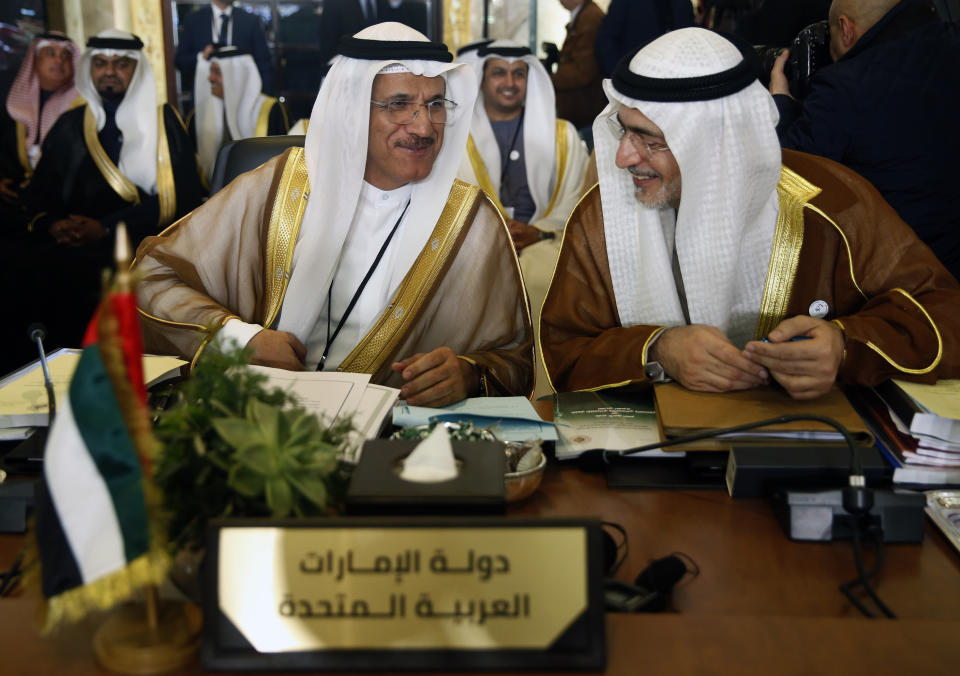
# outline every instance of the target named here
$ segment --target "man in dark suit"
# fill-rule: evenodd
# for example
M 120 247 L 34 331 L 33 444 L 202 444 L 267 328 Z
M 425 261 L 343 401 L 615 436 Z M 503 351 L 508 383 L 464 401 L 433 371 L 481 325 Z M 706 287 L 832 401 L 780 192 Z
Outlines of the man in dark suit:
M 324 72 L 329 68 L 328 61 L 336 55 L 339 38 L 345 35 L 350 36 L 367 27 L 385 20 L 396 20 L 389 18 L 379 19 L 380 14 L 384 12 L 381 6 L 386 4 L 385 0 L 325 0 L 321 17 L 319 32 L 320 55 Z
M 211 5 L 203 7 L 184 17 L 180 37 L 175 56 L 175 63 L 181 74 L 182 91 L 192 91 L 198 54 L 208 59 L 215 45 L 233 45 L 252 55 L 261 76 L 263 93 L 274 94 L 274 71 L 271 56 L 267 45 L 264 26 L 258 17 L 238 7 L 232 7 L 232 0 L 211 0 Z
M 591 0 L 559 0 L 561 5 L 572 13 L 567 28 L 566 37 L 560 50 L 560 56 L 556 71 L 550 76 L 556 91 L 557 117 L 571 121 L 576 127 L 590 133 L 589 127 L 596 116 L 606 106 L 606 99 L 601 86 L 602 76 L 594 47 L 604 12 Z
M 595 50 L 603 73 L 607 76 L 611 75 L 620 59 L 636 48 L 667 32 L 694 24 L 692 5 L 689 0 L 611 0 L 597 35 Z
M 402 23 L 426 35 L 428 34 L 427 8 L 424 0 L 379 0 L 379 21 L 392 21 Z

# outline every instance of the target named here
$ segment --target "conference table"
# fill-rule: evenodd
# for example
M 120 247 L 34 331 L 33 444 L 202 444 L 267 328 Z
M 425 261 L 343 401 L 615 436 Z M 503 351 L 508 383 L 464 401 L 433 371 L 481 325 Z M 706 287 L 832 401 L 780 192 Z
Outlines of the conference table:
M 616 577 L 629 582 L 653 559 L 682 551 L 699 565 L 700 575 L 682 580 L 674 591 L 669 609 L 657 614 L 607 613 L 607 674 L 893 674 L 960 674 L 960 555 L 928 520 L 922 544 L 886 544 L 886 563 L 874 583 L 879 595 L 900 620 L 864 619 L 837 587 L 856 576 L 850 542 L 809 543 L 789 541 L 766 499 L 733 499 L 723 490 L 638 490 L 608 489 L 603 474 L 584 473 L 575 467 L 550 464 L 537 493 L 508 509 L 508 518 L 591 516 L 621 524 L 628 534 L 629 555 Z M 94 662 L 91 637 L 102 618 L 92 618 L 46 639 L 38 636 L 32 624 L 36 600 L 19 591 L 12 597 L 0 599 L 0 675 L 109 674 Z M 23 536 L 0 534 L 0 570 L 10 566 L 23 543 Z M 183 673 L 203 673 L 198 661 Z

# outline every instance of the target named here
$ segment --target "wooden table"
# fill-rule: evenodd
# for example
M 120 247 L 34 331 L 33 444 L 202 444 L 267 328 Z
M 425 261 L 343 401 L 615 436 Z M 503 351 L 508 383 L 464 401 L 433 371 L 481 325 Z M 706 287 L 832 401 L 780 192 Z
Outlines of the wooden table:
M 675 589 L 671 611 L 655 615 L 607 614 L 608 674 L 884 674 L 960 674 L 960 556 L 928 522 L 923 545 L 887 545 L 887 562 L 876 583 L 879 595 L 902 620 L 863 620 L 836 587 L 856 575 L 849 543 L 796 543 L 787 539 L 765 500 L 734 500 L 722 491 L 675 491 L 607 490 L 602 475 L 585 474 L 574 468 L 548 466 L 540 491 L 510 511 L 511 516 L 596 516 L 623 524 L 629 535 L 629 557 L 617 577 L 629 581 L 653 559 L 681 550 L 699 563 L 701 575 Z M 18 675 L 107 673 L 94 664 L 90 640 L 96 622 L 86 622 L 52 639 L 40 639 L 31 627 L 34 599 L 17 597 L 0 600 L 0 674 Z M 5 535 L 0 536 L 0 568 L 8 568 L 22 543 L 22 537 Z M 185 673 L 202 673 L 198 664 Z

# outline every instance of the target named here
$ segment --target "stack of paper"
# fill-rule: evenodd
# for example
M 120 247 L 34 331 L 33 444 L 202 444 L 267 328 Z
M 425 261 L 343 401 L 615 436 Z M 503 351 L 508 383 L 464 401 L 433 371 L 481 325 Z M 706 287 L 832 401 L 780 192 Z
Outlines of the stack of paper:
M 905 466 L 895 469 L 894 481 L 898 483 L 937 484 L 960 484 L 960 380 L 940 380 L 934 386 L 899 380 L 892 380 L 875 389 L 889 407 L 890 417 L 896 427 L 900 439 L 906 439 L 906 443 L 899 444 L 898 449 Z
M 369 374 L 333 372 L 290 371 L 253 365 L 251 368 L 267 376 L 269 387 L 276 387 L 289 393 L 297 400 L 298 404 L 321 419 L 321 423 L 329 424 L 335 421 L 350 418 L 356 431 L 351 442 L 351 457 L 357 451 L 365 439 L 373 439 L 378 436 L 399 393 L 398 389 L 369 383 Z
M 10 432 L 11 428 L 24 428 L 49 425 L 49 416 L 47 394 L 40 362 L 36 361 L 0 380 L 0 429 L 7 430 L 4 436 L 8 439 L 17 438 L 15 433 Z M 55 402 L 64 399 L 69 391 L 69 384 L 80 358 L 81 350 L 62 348 L 48 355 L 49 368 L 54 388 Z M 173 357 L 143 355 L 144 381 L 149 386 L 179 375 L 181 369 L 187 362 Z

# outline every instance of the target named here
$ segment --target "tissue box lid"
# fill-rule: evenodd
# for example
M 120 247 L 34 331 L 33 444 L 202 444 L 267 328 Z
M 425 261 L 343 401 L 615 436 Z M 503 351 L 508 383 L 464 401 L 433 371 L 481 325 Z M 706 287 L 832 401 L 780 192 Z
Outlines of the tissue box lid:
M 505 455 L 503 446 L 498 442 L 452 441 L 453 450 L 458 462 L 459 474 L 452 480 L 435 483 L 421 483 L 402 480 L 399 476 L 400 463 L 418 444 L 419 440 L 375 440 L 364 443 L 360 460 L 352 475 L 346 498 L 347 514 L 384 515 L 411 515 L 442 514 L 447 515 L 502 514 L 505 509 L 505 491 L 504 487 Z

